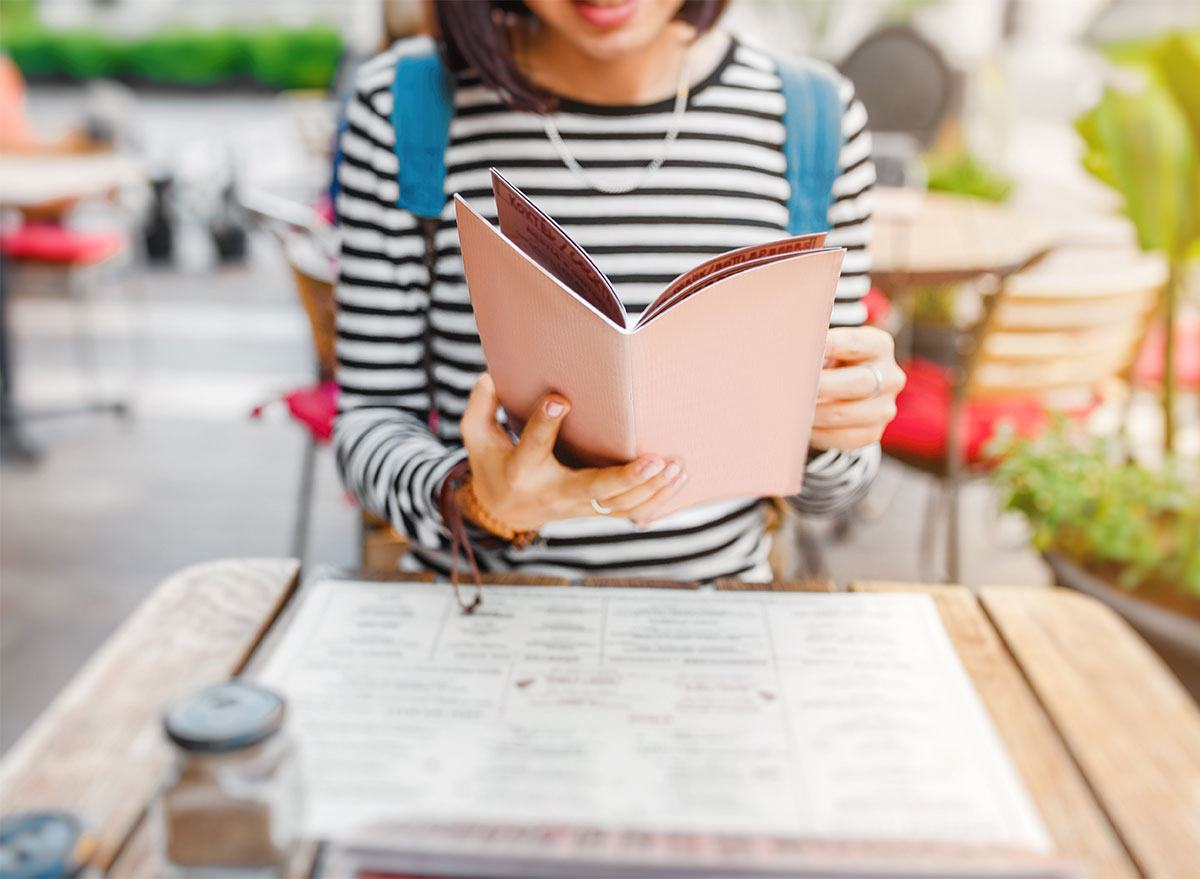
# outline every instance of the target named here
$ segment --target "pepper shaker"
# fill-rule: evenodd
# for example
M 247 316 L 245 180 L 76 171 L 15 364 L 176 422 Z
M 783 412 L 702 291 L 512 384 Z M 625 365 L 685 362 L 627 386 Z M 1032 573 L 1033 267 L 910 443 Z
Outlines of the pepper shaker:
M 165 733 L 174 746 L 174 763 L 155 805 L 156 850 L 165 875 L 187 879 L 234 877 L 238 879 L 274 879 L 282 876 L 299 832 L 302 790 L 294 746 L 284 729 L 285 701 L 275 692 L 239 679 L 203 689 L 164 715 Z

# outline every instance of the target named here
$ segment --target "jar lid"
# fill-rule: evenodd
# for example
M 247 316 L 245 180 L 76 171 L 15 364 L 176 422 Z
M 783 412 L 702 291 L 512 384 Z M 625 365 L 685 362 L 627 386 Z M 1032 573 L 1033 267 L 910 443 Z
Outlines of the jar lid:
M 164 726 L 167 736 L 183 750 L 216 753 L 230 752 L 255 745 L 275 734 L 281 728 L 285 712 L 285 701 L 280 695 L 266 688 L 237 679 L 202 689 L 167 713 L 164 718 Z
M 96 838 L 88 832 L 79 816 L 66 811 L 44 811 L 11 815 L 0 818 L 0 875 L 8 879 L 55 879 L 80 876 L 96 848 Z

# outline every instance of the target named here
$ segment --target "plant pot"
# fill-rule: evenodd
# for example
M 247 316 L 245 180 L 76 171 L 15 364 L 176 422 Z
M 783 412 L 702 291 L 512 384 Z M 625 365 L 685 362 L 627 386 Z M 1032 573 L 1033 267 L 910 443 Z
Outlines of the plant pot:
M 1087 571 L 1057 552 L 1049 551 L 1043 555 L 1053 572 L 1056 584 L 1082 592 L 1107 604 L 1131 625 L 1162 658 L 1196 700 L 1200 702 L 1200 619 L 1167 609 L 1138 598 L 1135 593 L 1124 591 Z

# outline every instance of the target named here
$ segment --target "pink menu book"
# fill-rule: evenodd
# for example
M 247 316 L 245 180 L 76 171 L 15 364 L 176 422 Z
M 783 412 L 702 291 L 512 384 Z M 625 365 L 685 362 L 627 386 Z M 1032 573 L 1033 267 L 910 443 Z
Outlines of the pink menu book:
M 823 247 L 824 232 L 738 249 L 708 260 L 672 281 L 635 321 L 629 316 L 604 274 L 555 222 L 493 169 L 499 230 L 456 194 L 457 221 L 466 278 L 487 365 L 511 424 L 519 428 L 547 392 L 558 391 L 573 403 L 560 434 L 560 458 L 590 467 L 625 462 L 645 453 L 682 458 L 690 478 L 682 490 L 658 512 L 659 517 L 694 504 L 734 497 L 791 495 L 801 490 L 827 328 L 845 250 Z

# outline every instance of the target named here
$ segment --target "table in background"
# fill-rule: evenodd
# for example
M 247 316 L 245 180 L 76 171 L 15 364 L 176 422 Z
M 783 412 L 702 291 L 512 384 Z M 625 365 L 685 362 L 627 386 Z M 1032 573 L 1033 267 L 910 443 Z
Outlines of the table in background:
M 31 208 L 55 203 L 107 196 L 116 190 L 145 184 L 146 176 L 141 164 L 129 156 L 111 152 L 38 155 L 0 154 L 0 208 Z M 32 459 L 35 455 L 20 433 L 20 416 L 15 406 L 11 337 L 8 314 L 10 273 L 11 269 L 6 259 L 0 254 L 0 446 L 6 454 L 18 459 Z
M 972 197 L 877 187 L 872 215 L 872 281 L 887 293 L 919 286 L 967 282 L 988 275 L 1006 277 L 1056 246 L 1060 235 L 1055 228 L 1026 211 Z
M 1037 588 L 985 588 L 978 597 L 963 587 L 868 582 L 852 584 L 850 590 L 923 592 L 932 595 L 951 640 L 1063 855 L 1086 864 L 1094 877 L 1189 877 L 1200 863 L 1200 710 L 1156 656 L 1108 607 L 1076 592 Z M 0 802 L 4 811 L 51 806 L 72 809 L 97 822 L 101 844 L 94 863 L 112 877 L 153 876 L 144 812 L 170 760 L 160 727 L 162 706 L 197 688 L 261 662 L 291 609 L 300 570 L 293 560 L 222 560 L 190 568 L 166 580 L 101 648 L 8 753 L 0 767 Z M 717 584 L 724 589 L 833 590 L 824 581 L 801 581 L 759 586 L 728 581 Z M 595 579 L 589 585 L 695 588 L 695 584 Z M 295 875 L 307 875 L 314 857 L 311 845 L 298 854 Z M 505 582 L 554 585 L 565 580 L 503 577 Z

